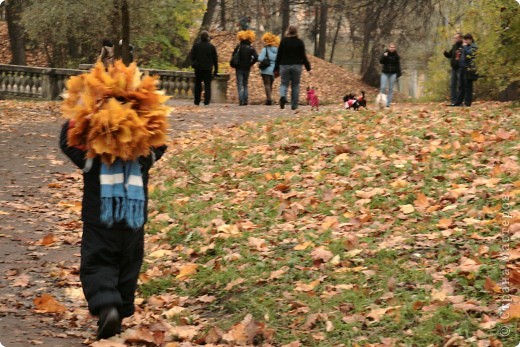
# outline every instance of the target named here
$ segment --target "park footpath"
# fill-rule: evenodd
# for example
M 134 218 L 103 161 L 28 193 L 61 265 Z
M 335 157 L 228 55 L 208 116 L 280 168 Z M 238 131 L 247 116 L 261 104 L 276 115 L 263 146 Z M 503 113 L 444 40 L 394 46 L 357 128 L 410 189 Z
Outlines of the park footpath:
M 30 102 L 24 103 L 0 101 L 0 346 L 10 347 L 43 346 L 64 347 L 85 346 L 96 334 L 96 320 L 89 316 L 79 281 L 80 240 L 81 224 L 79 214 L 81 207 L 81 174 L 58 149 L 58 136 L 63 121 L 59 112 L 59 102 Z M 191 130 L 230 127 L 249 121 L 261 121 L 277 117 L 293 117 L 311 112 L 308 106 L 301 107 L 299 111 L 282 110 L 277 106 L 252 105 L 244 107 L 227 104 L 214 104 L 207 106 L 196 106 L 187 101 L 171 100 L 172 112 L 169 117 L 171 139 Z

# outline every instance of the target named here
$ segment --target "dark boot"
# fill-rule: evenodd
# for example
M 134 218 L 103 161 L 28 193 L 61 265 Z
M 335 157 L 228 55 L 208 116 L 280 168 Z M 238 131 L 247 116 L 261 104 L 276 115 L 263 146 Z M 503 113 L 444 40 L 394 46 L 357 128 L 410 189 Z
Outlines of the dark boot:
M 102 309 L 99 316 L 98 325 L 97 339 L 107 339 L 121 332 L 121 319 L 118 311 L 115 307 L 111 306 Z
M 284 109 L 287 102 L 287 99 L 285 97 L 281 97 L 279 102 L 280 104 L 280 108 L 283 109 Z

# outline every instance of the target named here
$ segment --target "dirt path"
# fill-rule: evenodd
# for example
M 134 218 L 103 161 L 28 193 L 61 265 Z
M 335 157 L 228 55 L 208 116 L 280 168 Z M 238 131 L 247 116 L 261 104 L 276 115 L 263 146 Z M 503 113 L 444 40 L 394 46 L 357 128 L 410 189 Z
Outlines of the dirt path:
M 0 101 L 0 315 L 0 343 L 7 347 L 22 347 L 35 345 L 50 346 L 82 346 L 92 338 L 96 328 L 94 319 L 89 317 L 81 291 L 78 274 L 79 262 L 79 248 L 81 225 L 78 221 L 81 193 L 81 176 L 60 152 L 57 145 L 60 126 L 63 121 L 60 117 L 57 103 Z M 175 109 L 170 118 L 171 135 L 175 136 L 183 131 L 216 127 L 225 127 L 248 121 L 257 121 L 280 116 L 292 117 L 295 113 L 288 110 L 281 110 L 276 106 L 257 106 L 215 105 L 197 107 L 186 101 L 171 101 Z M 49 295 L 65 306 L 66 312 L 62 314 L 37 313 L 33 300 L 45 294 Z M 309 109 L 303 106 L 301 114 L 309 113 Z

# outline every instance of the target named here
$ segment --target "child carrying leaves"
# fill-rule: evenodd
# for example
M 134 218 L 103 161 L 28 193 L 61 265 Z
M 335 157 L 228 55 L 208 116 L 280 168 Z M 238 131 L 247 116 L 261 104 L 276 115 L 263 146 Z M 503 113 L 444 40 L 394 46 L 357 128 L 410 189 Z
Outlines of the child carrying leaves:
M 102 63 L 98 62 L 90 73 L 72 77 L 67 84 L 67 92 L 62 109 L 65 117 L 70 119 L 63 125 L 60 137 L 60 148 L 83 173 L 84 180 L 82 209 L 83 231 L 81 250 L 80 278 L 90 313 L 99 317 L 97 339 L 109 338 L 121 331 L 121 320 L 134 314 L 135 291 L 144 253 L 144 225 L 146 221 L 148 192 L 147 187 L 149 171 L 155 161 L 161 158 L 166 149 L 166 119 L 168 108 L 163 104 L 168 98 L 156 90 L 156 79 L 149 76 L 143 77 L 134 63 L 128 67 L 118 61 L 106 71 Z

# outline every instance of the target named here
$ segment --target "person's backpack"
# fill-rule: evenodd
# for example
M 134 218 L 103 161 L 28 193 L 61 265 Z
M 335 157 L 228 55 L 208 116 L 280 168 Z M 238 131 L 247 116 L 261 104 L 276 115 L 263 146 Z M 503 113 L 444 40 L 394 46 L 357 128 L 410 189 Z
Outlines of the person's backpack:
M 264 59 L 260 62 L 259 67 L 262 70 L 268 68 L 270 65 L 271 64 L 268 51 L 268 49 L 266 46 L 266 55 Z
M 233 68 L 237 68 L 240 60 L 240 44 L 236 49 L 232 56 L 232 57 L 230 61 L 230 66 Z

